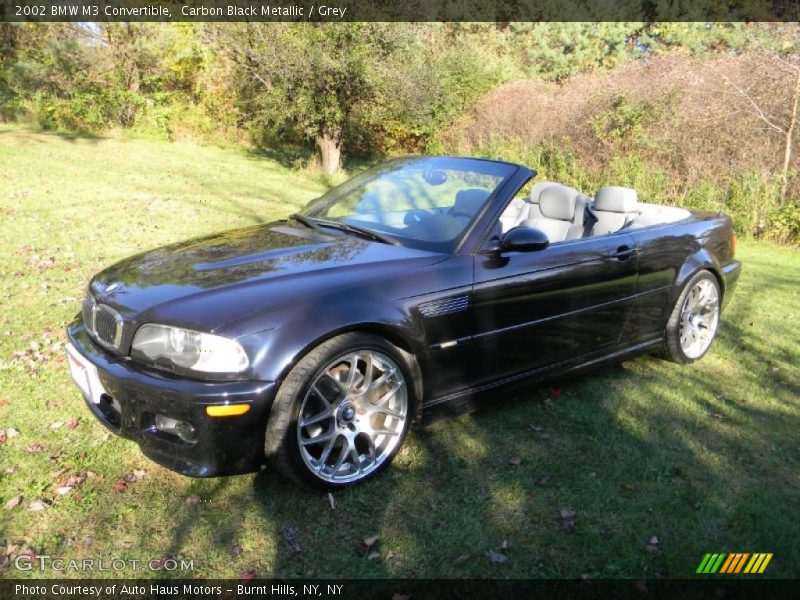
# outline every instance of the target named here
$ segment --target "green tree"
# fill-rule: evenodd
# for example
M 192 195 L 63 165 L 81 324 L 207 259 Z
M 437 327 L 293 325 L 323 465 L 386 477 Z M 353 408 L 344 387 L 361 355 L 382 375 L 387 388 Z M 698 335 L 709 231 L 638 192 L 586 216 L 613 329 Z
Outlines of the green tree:
M 259 120 L 276 128 L 290 128 L 315 142 L 321 153 L 323 172 L 332 173 L 339 169 L 343 137 L 356 115 L 370 115 L 386 107 L 393 55 L 403 46 L 403 28 L 382 23 L 320 24 L 293 24 L 241 24 L 234 27 L 227 25 L 210 28 L 216 47 L 237 65 L 243 77 L 239 95 L 245 98 L 247 116 Z

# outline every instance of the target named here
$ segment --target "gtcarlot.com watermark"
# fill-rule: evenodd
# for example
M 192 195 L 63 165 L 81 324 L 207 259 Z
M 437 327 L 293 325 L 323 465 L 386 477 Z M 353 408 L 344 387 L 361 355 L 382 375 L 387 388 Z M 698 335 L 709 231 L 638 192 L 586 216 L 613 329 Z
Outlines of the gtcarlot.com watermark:
M 29 571 L 36 570 L 45 571 L 49 570 L 59 572 L 69 571 L 78 572 L 107 572 L 142 571 L 175 572 L 193 571 L 195 567 L 194 560 L 165 558 L 151 559 L 124 559 L 120 558 L 110 559 L 92 558 L 70 559 L 58 558 L 45 555 L 32 556 L 28 555 L 19 555 L 13 560 L 15 568 L 22 571 Z

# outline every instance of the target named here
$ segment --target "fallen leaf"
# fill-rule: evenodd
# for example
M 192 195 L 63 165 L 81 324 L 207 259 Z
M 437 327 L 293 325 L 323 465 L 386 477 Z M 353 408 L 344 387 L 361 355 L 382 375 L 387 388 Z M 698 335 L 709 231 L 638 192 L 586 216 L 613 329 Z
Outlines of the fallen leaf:
M 14 428 L 10 428 L 5 432 L 8 438 L 14 438 L 18 436 L 19 434 L 18 430 Z
M 646 550 L 651 553 L 658 553 L 660 548 L 660 542 L 658 538 L 654 534 L 650 539 L 646 546 Z
M 4 444 L 6 442 L 7 436 L 5 432 L 4 431 L 0 431 L 0 444 Z
M 0 407 L 3 407 L 8 405 L 8 402 L 6 400 L 2 399 L 0 399 Z
M 186 504 L 193 506 L 198 505 L 201 501 L 201 500 L 200 496 L 196 495 L 192 495 L 186 498 Z
M 508 558 L 506 555 L 490 550 L 485 553 L 485 556 L 494 564 L 501 564 L 507 562 Z
M 552 477 L 549 475 L 543 475 L 534 481 L 535 485 L 543 486 L 547 486 L 551 481 Z
M 560 511 L 560 516 L 562 528 L 565 533 L 569 534 L 573 533 L 575 529 L 574 520 L 577 514 L 575 511 L 563 507 Z
M 369 550 L 375 545 L 378 543 L 379 539 L 380 539 L 378 535 L 374 535 L 366 538 L 362 542 L 366 549 Z
M 551 387 L 550 390 L 550 399 L 552 400 L 556 400 L 560 398 L 563 392 L 562 388 L 556 387 Z
M 124 541 L 120 541 L 118 544 L 121 548 L 128 549 L 130 549 L 135 544 L 131 541 L 126 541 L 128 540 Z
M 59 421 L 58 421 L 50 424 L 49 428 L 52 430 L 58 429 L 62 427 L 64 424 L 63 422 Z
M 114 490 L 115 491 L 119 493 L 123 492 L 127 489 L 127 485 L 124 481 L 120 481 L 115 483 L 112 486 Z
M 28 511 L 34 512 L 42 510 L 49 506 L 48 502 L 42 499 L 32 502 L 28 507 Z
M 66 455 L 64 451 L 60 451 L 55 454 L 49 457 L 49 461 L 52 463 L 57 463 L 61 461 Z
M 3 507 L 6 510 L 10 510 L 14 508 L 19 505 L 23 497 L 19 496 L 15 496 L 17 497 L 12 498 L 5 503 Z
M 248 569 L 240 574 L 239 578 L 243 580 L 251 580 L 256 578 L 256 571 L 252 569 Z
M 41 452 L 44 448 L 44 447 L 41 443 L 37 442 L 26 446 L 26 448 L 25 448 L 27 452 L 32 453 L 37 453 Z
M 128 483 L 132 483 L 137 482 L 144 478 L 145 474 L 146 474 L 145 470 L 135 470 L 123 476 L 123 481 Z
M 329 492 L 327 495 L 328 496 L 329 504 L 331 508 L 331 509 L 335 509 L 335 500 L 332 494 L 332 493 Z
M 12 467 L 8 467 L 5 469 L 5 473 L 10 475 L 16 473 L 19 469 L 19 467 L 15 466 L 10 466 Z
M 300 546 L 298 534 L 297 529 L 288 526 L 283 528 L 282 532 L 282 536 L 294 553 L 302 552 L 302 547 Z
M 469 559 L 470 556 L 467 554 L 462 554 L 456 558 L 454 562 L 457 564 L 461 563 Z
M 377 552 L 372 552 L 367 556 L 367 560 L 374 560 L 380 558 L 380 554 Z
M 507 540 L 503 540 L 503 541 L 498 549 L 505 553 L 508 548 L 508 544 Z
M 76 417 L 72 417 L 66 424 L 67 429 L 74 429 L 77 427 L 78 423 L 78 419 Z
M 65 495 L 71 492 L 74 488 L 72 487 L 67 486 L 63 486 L 56 489 L 56 493 L 59 495 Z
M 511 466 L 520 466 L 522 462 L 522 461 L 521 457 L 516 456 L 518 457 L 513 457 L 509 460 L 508 464 Z
M 243 548 L 240 544 L 235 544 L 231 549 L 231 553 L 233 556 L 238 558 L 243 552 Z

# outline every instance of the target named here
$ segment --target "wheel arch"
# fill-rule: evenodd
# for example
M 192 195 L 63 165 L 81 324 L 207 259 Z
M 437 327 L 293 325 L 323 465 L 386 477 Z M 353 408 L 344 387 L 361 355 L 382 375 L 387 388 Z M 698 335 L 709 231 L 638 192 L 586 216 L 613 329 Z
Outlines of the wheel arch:
M 705 270 L 710 272 L 716 278 L 720 291 L 720 301 L 722 301 L 725 295 L 725 281 L 718 263 L 705 249 L 688 257 L 679 270 L 676 276 L 674 283 L 673 290 L 671 294 L 669 306 L 671 306 L 677 301 L 687 282 L 699 272 Z
M 411 372 L 414 396 L 414 404 L 415 416 L 418 415 L 424 394 L 423 371 L 423 365 L 419 359 L 419 354 L 413 341 L 409 339 L 410 336 L 399 327 L 377 322 L 361 322 L 346 325 L 320 334 L 305 344 L 295 352 L 293 358 L 283 366 L 278 376 L 277 381 L 283 381 L 291 370 L 296 365 L 315 348 L 331 339 L 350 333 L 364 333 L 374 335 L 382 338 L 392 345 L 404 359 L 406 366 Z

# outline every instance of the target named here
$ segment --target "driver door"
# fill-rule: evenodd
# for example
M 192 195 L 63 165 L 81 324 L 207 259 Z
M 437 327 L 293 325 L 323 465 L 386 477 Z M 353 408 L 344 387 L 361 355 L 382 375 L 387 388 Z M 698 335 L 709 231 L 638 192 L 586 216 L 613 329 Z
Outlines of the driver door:
M 478 254 L 474 256 L 474 284 L 472 300 L 473 354 L 472 361 L 475 385 L 532 371 L 614 346 L 619 340 L 632 308 L 637 285 L 637 259 L 634 240 L 628 235 L 618 233 L 556 243 L 543 250 L 526 252 L 504 252 L 498 255 Z

